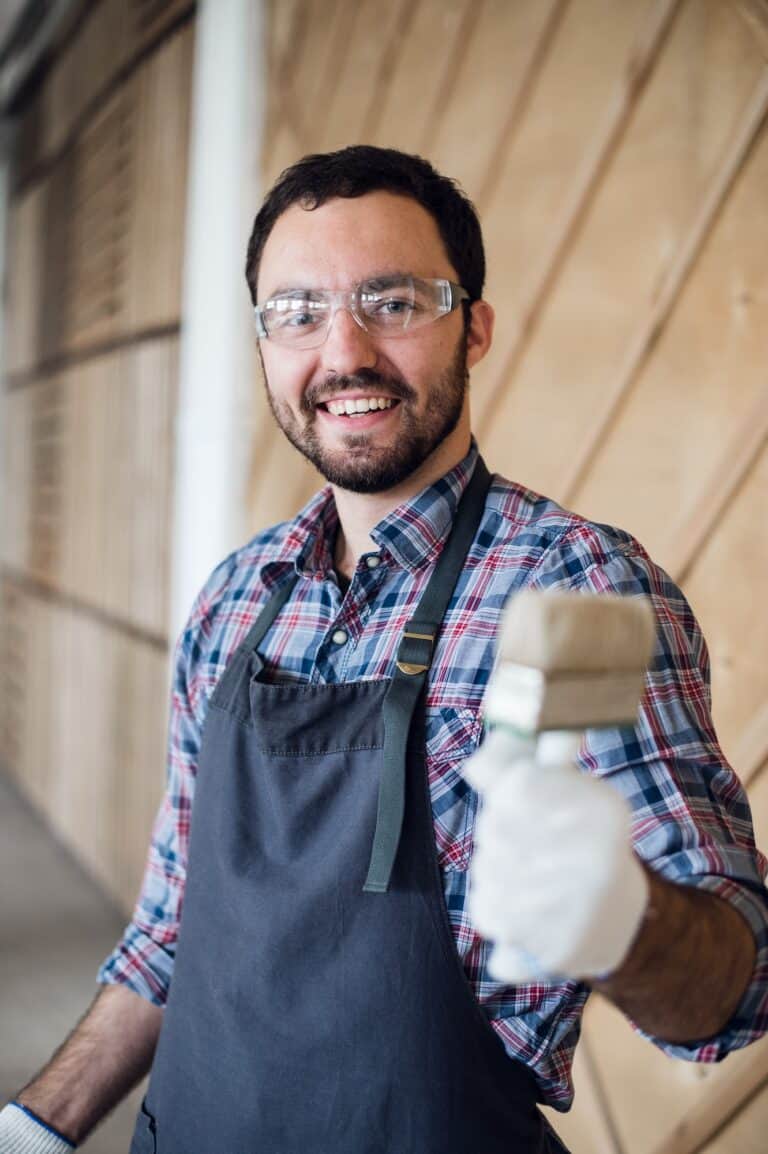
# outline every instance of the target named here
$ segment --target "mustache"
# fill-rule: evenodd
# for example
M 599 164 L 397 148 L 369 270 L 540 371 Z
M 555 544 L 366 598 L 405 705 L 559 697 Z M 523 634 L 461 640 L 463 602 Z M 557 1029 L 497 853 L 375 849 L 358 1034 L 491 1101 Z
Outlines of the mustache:
M 387 376 L 370 369 L 362 369 L 355 374 L 330 376 L 324 381 L 309 386 L 304 394 L 301 403 L 301 411 L 308 416 L 317 405 L 332 396 L 337 396 L 342 393 L 363 389 L 369 390 L 378 385 L 387 395 L 399 400 L 412 401 L 416 400 L 416 392 L 409 384 L 401 379 Z

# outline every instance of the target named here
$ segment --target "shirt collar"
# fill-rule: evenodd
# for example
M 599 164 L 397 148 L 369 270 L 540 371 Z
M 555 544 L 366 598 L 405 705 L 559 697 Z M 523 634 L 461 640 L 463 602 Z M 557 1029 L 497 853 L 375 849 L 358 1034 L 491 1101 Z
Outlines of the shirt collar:
M 406 568 L 416 570 L 431 563 L 441 548 L 452 526 L 459 501 L 473 473 L 478 457 L 478 447 L 473 437 L 467 454 L 457 465 L 435 482 L 407 501 L 396 507 L 373 528 L 370 535 L 377 546 Z M 301 576 L 320 578 L 327 576 L 333 568 L 333 548 L 339 522 L 331 485 L 325 485 L 303 508 L 292 521 L 278 554 L 262 567 L 262 578 L 267 586 L 276 585 L 287 568 L 293 568 Z
M 459 501 L 473 473 L 478 457 L 477 445 L 473 437 L 468 453 L 453 469 L 415 496 L 397 507 L 373 528 L 370 535 L 378 546 L 387 551 L 406 568 L 415 570 L 432 562 L 444 543 L 452 526 Z

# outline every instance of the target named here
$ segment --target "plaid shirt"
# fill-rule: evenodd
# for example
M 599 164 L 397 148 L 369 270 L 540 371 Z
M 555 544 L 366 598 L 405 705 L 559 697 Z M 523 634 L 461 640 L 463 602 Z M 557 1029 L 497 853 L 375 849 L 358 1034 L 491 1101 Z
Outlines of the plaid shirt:
M 657 643 L 637 726 L 588 732 L 581 768 L 610 781 L 631 803 L 635 851 L 666 879 L 711 890 L 734 904 L 751 925 L 759 946 L 759 962 L 747 994 L 721 1036 L 689 1046 L 654 1041 L 672 1056 L 714 1062 L 768 1030 L 768 897 L 762 883 L 767 863 L 755 849 L 749 808 L 743 790 L 719 749 L 711 720 L 706 647 L 688 602 L 670 579 L 626 532 L 586 521 L 528 490 L 495 476 L 479 530 L 451 602 L 434 655 L 427 696 L 427 761 L 436 843 L 456 946 L 472 989 L 510 1055 L 533 1068 L 543 1101 L 563 1111 L 572 1101 L 571 1065 L 588 988 L 573 981 L 504 986 L 487 972 L 488 945 L 472 930 L 465 907 L 477 796 L 463 780 L 460 766 L 480 741 L 482 699 L 492 666 L 499 614 L 511 593 L 525 586 L 649 596 L 658 617 Z M 99 971 L 99 982 L 123 983 L 159 1005 L 164 1003 L 171 979 L 184 886 L 196 767 L 208 701 L 232 653 L 251 627 L 274 587 L 295 570 L 301 579 L 260 648 L 267 678 L 319 684 L 390 677 L 399 634 L 420 600 L 477 457 L 474 441 L 467 457 L 443 478 L 386 516 L 370 533 L 376 548 L 360 558 L 349 590 L 342 596 L 333 568 L 333 543 L 338 521 L 331 488 L 323 488 L 293 520 L 260 533 L 218 565 L 198 596 L 176 647 L 171 709 L 167 789 L 155 823 L 142 890 L 124 936 Z

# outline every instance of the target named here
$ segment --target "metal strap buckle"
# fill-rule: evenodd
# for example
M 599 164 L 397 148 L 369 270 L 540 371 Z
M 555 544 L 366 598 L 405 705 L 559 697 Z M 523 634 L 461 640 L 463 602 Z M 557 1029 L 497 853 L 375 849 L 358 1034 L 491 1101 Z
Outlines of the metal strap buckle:
M 396 664 L 398 669 L 403 673 L 407 675 L 418 675 L 428 670 L 430 664 L 419 664 L 397 660 Z M 403 630 L 403 639 L 408 638 L 429 641 L 431 647 L 434 643 L 434 634 L 417 633 L 412 631 Z

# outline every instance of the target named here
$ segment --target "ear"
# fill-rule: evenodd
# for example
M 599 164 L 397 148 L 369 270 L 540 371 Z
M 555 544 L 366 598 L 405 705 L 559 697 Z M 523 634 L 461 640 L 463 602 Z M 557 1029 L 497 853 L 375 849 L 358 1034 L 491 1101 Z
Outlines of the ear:
M 474 367 L 486 354 L 491 345 L 495 318 L 495 314 L 491 305 L 486 300 L 480 300 L 472 303 L 470 307 L 470 323 L 467 333 L 467 369 Z

